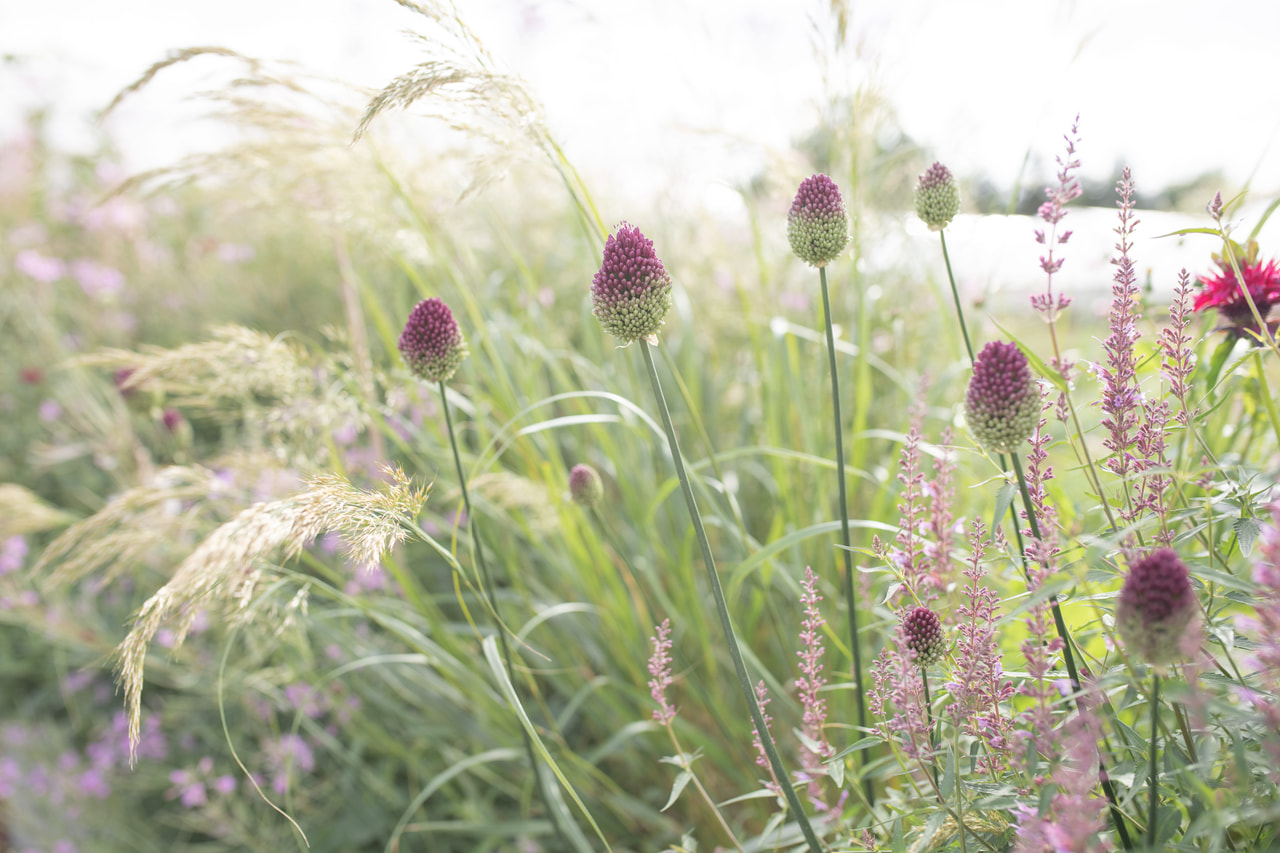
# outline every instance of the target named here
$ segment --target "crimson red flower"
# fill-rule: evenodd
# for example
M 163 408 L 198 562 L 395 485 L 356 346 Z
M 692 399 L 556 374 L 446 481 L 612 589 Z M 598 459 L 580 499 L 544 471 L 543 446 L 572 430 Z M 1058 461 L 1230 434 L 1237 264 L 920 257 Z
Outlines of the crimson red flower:
M 1239 329 L 1256 327 L 1252 312 L 1229 260 L 1215 255 L 1214 260 L 1220 272 L 1215 276 L 1199 276 L 1198 282 L 1202 289 L 1196 297 L 1193 308 L 1197 311 L 1213 307 L 1230 326 Z M 1251 240 L 1247 247 L 1233 246 L 1244 282 L 1260 316 L 1265 320 L 1272 306 L 1280 302 L 1280 267 L 1275 260 L 1263 262 L 1257 258 L 1258 246 Z

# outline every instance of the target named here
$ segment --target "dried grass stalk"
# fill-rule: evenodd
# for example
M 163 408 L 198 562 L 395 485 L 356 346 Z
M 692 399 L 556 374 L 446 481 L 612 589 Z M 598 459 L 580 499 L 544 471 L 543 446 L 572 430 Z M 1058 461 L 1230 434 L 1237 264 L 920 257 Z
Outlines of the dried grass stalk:
M 171 580 L 144 602 L 128 635 L 116 650 L 116 674 L 124 689 L 129 713 L 131 749 L 136 750 L 139 734 L 141 697 L 146 650 L 161 627 L 174 622 L 174 649 L 182 643 L 200 610 L 214 603 L 227 603 L 242 611 L 250 601 L 268 559 L 290 560 L 321 533 L 339 532 L 347 544 L 347 557 L 356 564 L 377 563 L 393 545 L 405 539 L 426 498 L 426 489 L 414 488 L 400 468 L 387 469 L 390 483 L 376 491 L 359 490 L 338 474 L 323 474 L 310 480 L 305 491 L 290 498 L 253 505 L 216 530 L 179 565 Z

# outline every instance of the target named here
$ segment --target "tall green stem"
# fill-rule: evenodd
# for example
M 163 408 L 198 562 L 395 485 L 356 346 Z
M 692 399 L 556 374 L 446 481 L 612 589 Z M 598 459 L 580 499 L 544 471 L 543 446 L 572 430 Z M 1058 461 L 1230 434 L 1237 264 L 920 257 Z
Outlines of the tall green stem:
M 968 331 L 951 264 L 945 238 L 945 231 L 940 229 L 939 233 L 944 260 L 959 323 L 966 348 L 971 364 L 975 361 L 974 351 Z
M 452 422 L 449 403 L 445 385 L 442 380 L 439 385 L 447 429 L 464 506 L 472 538 L 476 561 L 480 569 L 483 591 L 493 615 L 495 627 L 504 664 L 514 690 L 515 680 L 510 650 L 495 594 L 491 575 L 485 558 L 477 520 L 470 503 L 466 477 L 462 466 Z M 562 816 L 551 800 L 529 735 L 522 724 L 520 729 L 526 751 L 540 797 L 561 843 L 569 846 L 579 853 L 591 853 L 591 849 L 579 832 L 567 832 L 561 821 Z
M 750 681 L 732 623 L 707 537 L 682 458 L 674 429 L 651 352 L 647 343 L 640 341 L 640 346 L 662 418 L 671 455 L 700 547 L 707 576 L 741 690 L 745 698 L 760 741 L 790 809 L 794 814 L 800 829 L 813 853 L 822 853 L 822 848 L 784 767 L 762 713 Z
M 1086 707 L 1081 691 L 1081 685 L 1072 650 L 1072 641 L 1055 594 L 1048 598 L 1058 635 L 1062 641 L 1064 661 L 1067 668 L 1078 710 L 1083 713 Z M 1125 850 L 1132 849 L 1132 843 L 1119 808 L 1114 785 L 1107 774 L 1106 762 L 1110 757 L 1108 753 L 1105 760 L 1100 754 L 1099 761 L 1099 774 L 1102 786 L 1109 803 L 1111 818 Z M 1037 540 L 1043 541 L 1034 508 L 1018 454 L 1012 452 L 1010 456 L 1017 477 L 1026 515 L 1033 537 Z M 1106 752 L 1110 752 L 1108 744 Z
M 1158 673 L 1153 672 L 1153 686 L 1151 700 L 1151 725 L 1149 755 L 1149 775 L 1148 822 L 1148 840 L 1149 848 L 1153 851 L 1157 849 L 1158 780 L 1157 744 L 1159 710 L 1159 696 L 1160 678 Z
M 819 269 L 825 320 L 827 348 L 833 411 L 839 504 L 844 562 L 843 584 L 847 610 L 855 689 L 858 725 L 865 731 L 867 724 L 864 694 L 866 689 L 863 679 L 858 616 L 854 577 L 843 442 L 843 427 L 831 307 L 825 266 Z M 862 780 L 869 808 L 875 805 L 874 787 L 871 779 L 867 777 Z

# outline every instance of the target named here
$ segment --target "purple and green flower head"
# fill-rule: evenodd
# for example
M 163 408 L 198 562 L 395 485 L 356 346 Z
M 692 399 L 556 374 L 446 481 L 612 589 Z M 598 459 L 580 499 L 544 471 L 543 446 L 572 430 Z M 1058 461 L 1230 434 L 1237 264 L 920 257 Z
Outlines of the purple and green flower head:
M 672 280 L 654 251 L 653 242 L 637 228 L 623 221 L 605 243 L 601 268 L 594 276 L 591 291 L 594 315 L 600 322 L 605 331 L 621 340 L 624 346 L 641 339 L 656 344 L 656 336 L 672 303 Z
M 594 467 L 584 463 L 574 465 L 570 472 L 569 483 L 570 493 L 573 501 L 579 505 L 589 509 L 599 504 L 603 497 L 603 483 L 601 477 Z
M 439 297 L 421 301 L 411 312 L 399 340 L 398 347 L 406 364 L 415 375 L 427 382 L 448 382 L 468 353 L 466 342 L 448 306 Z
M 915 208 L 918 216 L 933 231 L 942 231 L 959 212 L 959 195 L 953 175 L 948 168 L 939 162 L 935 162 L 918 180 L 915 197 Z
M 964 415 L 975 441 L 989 453 L 1000 454 L 1011 453 L 1035 432 L 1041 413 L 1041 394 L 1025 356 L 1015 344 L 995 341 L 987 344 L 976 358 L 964 405 Z
M 1188 569 L 1172 549 L 1160 548 L 1133 563 L 1122 587 L 1116 614 L 1116 623 L 1121 639 L 1129 653 L 1136 658 L 1154 666 L 1164 666 L 1181 658 L 1181 641 L 1198 612 L 1198 604 L 1190 582 Z
M 946 644 L 940 620 L 936 613 L 926 607 L 917 606 L 906 614 L 902 622 L 902 631 L 908 649 L 915 652 L 915 663 L 920 666 L 927 666 L 935 663 L 943 657 L 946 651 Z
M 831 178 L 824 174 L 815 174 L 801 183 L 788 214 L 788 241 L 797 257 L 814 267 L 824 267 L 840 255 L 848 244 L 848 216 L 839 188 Z

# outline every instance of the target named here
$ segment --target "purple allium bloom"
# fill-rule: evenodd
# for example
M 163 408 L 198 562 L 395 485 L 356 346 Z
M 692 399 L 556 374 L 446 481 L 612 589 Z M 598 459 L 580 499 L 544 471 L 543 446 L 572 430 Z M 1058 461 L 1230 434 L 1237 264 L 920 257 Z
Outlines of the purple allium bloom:
M 977 357 L 964 404 L 965 417 L 974 438 L 983 449 L 995 454 L 1010 453 L 1035 432 L 1041 410 L 1041 394 L 1025 356 L 1015 344 L 995 341 L 987 344 Z
M 467 344 L 448 306 L 439 297 L 420 301 L 411 312 L 400 337 L 398 347 L 407 365 L 415 375 L 427 382 L 448 382 L 468 353 Z
M 606 332 L 620 339 L 626 346 L 639 339 L 656 343 L 656 334 L 672 304 L 671 279 L 653 248 L 653 243 L 637 228 L 623 221 L 614 234 L 608 237 L 603 253 L 602 265 L 593 278 L 591 289 L 593 313 Z
M 655 628 L 655 635 L 650 638 L 653 649 L 648 665 L 651 677 L 648 683 L 651 691 L 651 695 L 658 707 L 653 712 L 653 719 L 666 726 L 674 718 L 676 711 L 666 698 L 666 688 L 672 684 L 670 651 L 672 644 L 670 637 L 670 620 L 665 618 L 663 623 Z
M 839 256 L 848 243 L 848 216 L 839 188 L 831 178 L 824 174 L 815 174 L 801 183 L 788 214 L 788 241 L 797 257 L 815 267 L 824 267 Z
M 1168 548 L 1159 548 L 1132 565 L 1121 590 L 1116 616 L 1116 622 L 1122 641 L 1133 656 L 1152 665 L 1161 666 L 1174 662 L 1180 657 L 1180 641 L 1197 612 L 1196 598 L 1190 582 L 1187 568 L 1174 551 Z
M 954 177 L 948 168 L 939 162 L 935 162 L 918 180 L 915 193 L 915 209 L 920 219 L 925 222 L 931 231 L 941 231 L 946 227 L 959 211 L 960 200 Z
M 599 504 L 603 497 L 603 483 L 599 474 L 591 465 L 579 463 L 571 469 L 569 480 L 569 487 L 571 496 L 574 502 L 586 508 L 591 508 Z
M 927 666 L 940 660 L 946 652 L 946 645 L 940 621 L 936 613 L 926 607 L 915 607 L 903 618 L 902 631 L 907 648 L 915 652 L 915 664 L 922 666 Z

